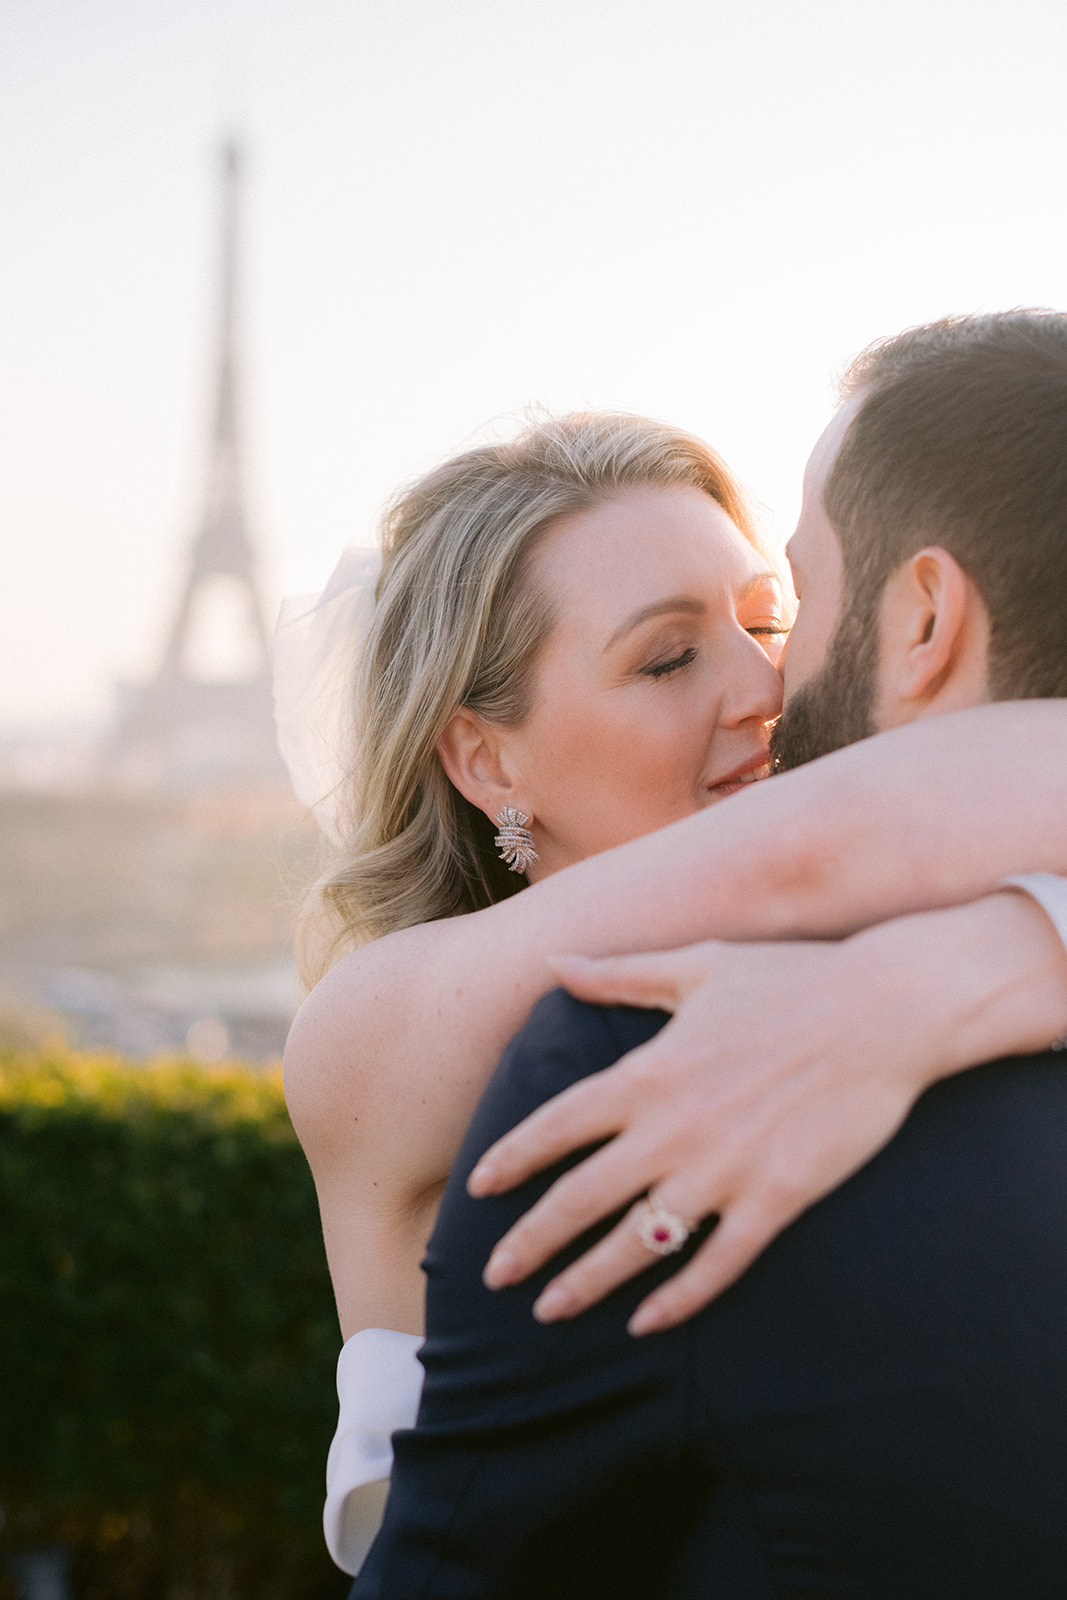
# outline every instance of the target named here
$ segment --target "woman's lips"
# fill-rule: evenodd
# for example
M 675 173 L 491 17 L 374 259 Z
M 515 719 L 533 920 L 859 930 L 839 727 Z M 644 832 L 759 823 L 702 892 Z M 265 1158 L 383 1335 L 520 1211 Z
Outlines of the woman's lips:
M 759 781 L 770 775 L 770 762 L 764 757 L 757 762 L 745 767 L 714 784 L 708 786 L 708 795 L 716 799 L 723 798 L 738 791 L 749 784 Z

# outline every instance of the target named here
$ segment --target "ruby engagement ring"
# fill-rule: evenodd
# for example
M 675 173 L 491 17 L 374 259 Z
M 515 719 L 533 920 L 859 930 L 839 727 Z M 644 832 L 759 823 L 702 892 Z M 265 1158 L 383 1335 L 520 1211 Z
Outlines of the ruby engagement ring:
M 636 1219 L 637 1230 L 642 1242 L 649 1251 L 661 1256 L 669 1255 L 681 1250 L 697 1226 L 666 1207 L 650 1192 L 639 1204 Z

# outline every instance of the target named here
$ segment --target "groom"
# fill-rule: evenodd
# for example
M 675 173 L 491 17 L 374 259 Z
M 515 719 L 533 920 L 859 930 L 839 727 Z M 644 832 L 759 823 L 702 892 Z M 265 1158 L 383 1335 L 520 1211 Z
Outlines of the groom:
M 483 1150 L 541 1102 L 652 1037 L 663 1014 L 589 1007 L 558 993 L 543 1000 L 505 1055 L 471 1125 L 428 1252 L 426 1383 L 417 1427 L 397 1436 L 394 1482 L 383 1529 L 352 1594 L 360 1600 L 565 1600 L 764 1600 L 789 1595 L 905 1600 L 1048 1600 L 1067 1595 L 1067 1072 L 1061 1055 L 993 1063 L 928 1091 L 895 1139 L 870 1164 L 798 1220 L 731 1289 L 690 1321 L 650 1338 L 629 1339 L 625 1324 L 649 1288 L 647 1274 L 572 1322 L 541 1326 L 530 1311 L 550 1271 L 500 1293 L 485 1290 L 480 1275 L 493 1244 L 562 1171 L 560 1167 L 494 1200 L 470 1200 L 464 1182 Z M 812 456 L 803 518 L 790 548 L 802 598 L 787 658 L 787 704 L 776 742 L 787 766 L 900 722 L 993 699 L 1067 695 L 1067 316 L 1012 313 L 916 329 L 861 358 L 849 398 Z

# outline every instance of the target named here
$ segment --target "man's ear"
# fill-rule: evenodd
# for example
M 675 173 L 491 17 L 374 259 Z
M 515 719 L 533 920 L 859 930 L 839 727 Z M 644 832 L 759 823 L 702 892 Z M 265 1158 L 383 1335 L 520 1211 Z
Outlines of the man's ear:
M 888 580 L 879 613 L 880 651 L 878 726 L 887 727 L 939 712 L 976 704 L 988 699 L 987 678 L 989 633 L 988 612 L 973 581 L 948 551 L 935 545 L 924 548 L 908 559 Z
M 436 748 L 445 771 L 452 784 L 470 802 L 492 820 L 505 805 L 515 804 L 515 793 L 506 758 L 505 741 L 503 733 L 466 708 L 461 708 L 455 712 L 438 740 Z

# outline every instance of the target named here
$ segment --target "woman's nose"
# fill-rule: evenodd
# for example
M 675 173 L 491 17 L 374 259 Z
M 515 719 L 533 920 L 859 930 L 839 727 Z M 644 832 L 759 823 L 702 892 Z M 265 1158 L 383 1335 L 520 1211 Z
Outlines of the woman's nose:
M 782 708 L 783 686 L 781 675 L 758 638 L 743 632 L 732 678 L 733 692 L 728 696 L 722 719 L 728 726 L 755 719 L 765 723 L 779 717 Z

